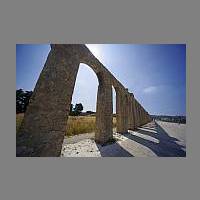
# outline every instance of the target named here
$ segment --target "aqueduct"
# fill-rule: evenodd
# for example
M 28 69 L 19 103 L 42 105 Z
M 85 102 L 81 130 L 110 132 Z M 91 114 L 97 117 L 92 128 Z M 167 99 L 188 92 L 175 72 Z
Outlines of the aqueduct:
M 22 148 L 25 150 L 19 156 L 47 156 L 49 157 L 60 156 L 63 141 L 66 130 L 68 116 L 73 92 L 80 62 L 86 64 L 93 69 L 97 76 L 99 83 L 97 95 L 96 114 L 96 122 L 95 141 L 99 143 L 107 143 L 113 136 L 113 125 L 112 127 L 113 110 L 112 85 L 115 89 L 116 93 L 116 110 L 117 132 L 124 133 L 130 129 L 134 130 L 138 127 L 151 121 L 151 117 L 148 113 L 134 97 L 133 93 L 129 93 L 127 89 L 117 80 L 89 50 L 84 44 L 51 44 L 51 48 L 45 64 L 36 85 L 28 107 L 24 117 L 23 127 L 19 138 L 17 138 L 17 148 Z

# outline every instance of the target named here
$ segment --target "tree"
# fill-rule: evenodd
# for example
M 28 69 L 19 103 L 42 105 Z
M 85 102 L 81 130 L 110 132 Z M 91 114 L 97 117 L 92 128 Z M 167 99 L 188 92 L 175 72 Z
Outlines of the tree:
M 75 116 L 80 115 L 80 113 L 81 113 L 83 109 L 83 105 L 80 103 L 78 104 L 76 104 L 73 110 L 74 111 L 74 115 L 77 115 Z
M 29 103 L 29 101 L 31 97 L 33 92 L 31 91 L 26 91 L 24 94 L 24 112 L 25 112 Z
M 16 91 L 16 113 L 23 113 L 25 112 L 27 107 L 29 103 L 30 98 L 33 92 L 31 91 L 25 91 L 24 93 L 23 89 L 19 89 L 17 90 Z
M 94 114 L 96 112 L 90 111 L 86 111 L 87 114 Z
M 22 112 L 24 108 L 23 107 L 23 97 L 24 93 L 22 89 L 18 89 L 20 90 L 16 90 L 16 113 L 21 113 Z

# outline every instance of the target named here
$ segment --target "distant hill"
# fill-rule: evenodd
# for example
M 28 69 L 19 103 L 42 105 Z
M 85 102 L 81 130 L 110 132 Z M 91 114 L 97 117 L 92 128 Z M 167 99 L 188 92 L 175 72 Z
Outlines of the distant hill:
M 87 115 L 92 116 L 96 116 L 96 112 L 90 111 L 85 111 L 87 112 L 83 112 L 79 115 L 82 116 L 89 116 Z M 116 117 L 116 115 L 117 114 L 113 113 L 113 117 Z
M 162 115 L 151 115 L 152 119 L 157 120 L 165 121 L 168 122 L 172 122 L 177 123 L 186 124 L 186 116 L 176 116 Z

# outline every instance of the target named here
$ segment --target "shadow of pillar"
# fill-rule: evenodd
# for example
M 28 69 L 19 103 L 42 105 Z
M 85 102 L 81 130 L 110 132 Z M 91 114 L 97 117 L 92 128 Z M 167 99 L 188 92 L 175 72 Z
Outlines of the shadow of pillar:
M 99 145 L 97 145 L 98 148 L 102 157 L 134 157 L 134 155 L 133 155 L 120 145 L 120 144 L 116 142 L 114 143 L 113 144 L 102 147 Z
M 145 128 L 147 130 L 139 129 L 137 132 L 141 135 L 136 135 L 133 133 L 134 132 L 125 134 L 125 137 L 138 143 L 148 148 L 152 151 L 158 156 L 163 157 L 186 157 L 186 152 L 182 149 L 186 147 L 177 143 L 178 139 L 170 136 L 160 125 L 156 123 L 156 131 L 152 132 L 152 130 L 149 130 Z M 147 135 L 154 138 L 158 140 L 158 143 L 157 143 L 146 138 L 140 137 L 142 135 Z

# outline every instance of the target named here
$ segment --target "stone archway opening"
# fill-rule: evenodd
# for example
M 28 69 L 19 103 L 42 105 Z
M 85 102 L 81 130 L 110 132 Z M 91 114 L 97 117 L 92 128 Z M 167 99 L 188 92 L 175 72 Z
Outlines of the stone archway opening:
M 81 103 L 83 106 L 83 111 L 79 114 L 75 113 L 75 111 L 72 111 L 69 115 L 67 122 L 66 133 L 67 136 L 71 136 L 86 133 L 90 133 L 95 131 L 96 123 L 95 125 L 96 118 L 95 114 L 96 112 L 97 90 L 98 90 L 99 80 L 96 74 L 91 67 L 86 64 L 80 63 L 78 71 L 75 82 L 75 84 L 72 95 L 71 104 L 75 109 L 75 105 Z
M 79 66 L 75 80 L 74 87 L 73 87 L 71 96 L 72 96 L 70 104 L 67 104 L 70 106 L 73 101 L 73 95 L 76 89 L 76 83 L 80 81 L 79 72 L 80 72 L 82 68 L 87 69 L 90 75 L 90 78 L 93 77 L 93 81 L 95 79 L 97 86 L 97 87 L 91 89 L 94 91 L 88 91 L 88 95 L 91 96 L 91 92 L 92 92 L 95 97 L 93 100 L 95 101 L 94 109 L 95 113 L 95 125 L 94 129 L 95 135 L 95 141 L 98 143 L 103 144 L 105 143 L 113 137 L 112 127 L 112 119 L 113 121 L 112 112 L 113 114 L 112 89 L 111 81 L 109 78 L 104 72 L 95 70 L 95 68 L 86 63 L 80 63 Z M 84 84 L 90 84 L 90 83 L 94 84 L 92 80 L 88 79 L 87 74 L 84 74 L 83 78 L 84 82 L 81 83 Z M 70 115 L 68 113 L 68 121 L 69 119 Z M 70 127 L 66 126 L 67 130 Z M 71 108 L 67 108 L 68 111 Z M 87 94 L 84 95 L 87 96 Z
M 116 128 L 117 124 L 116 109 L 116 91 L 114 86 L 112 86 L 112 90 L 113 102 L 113 133 L 117 132 Z

